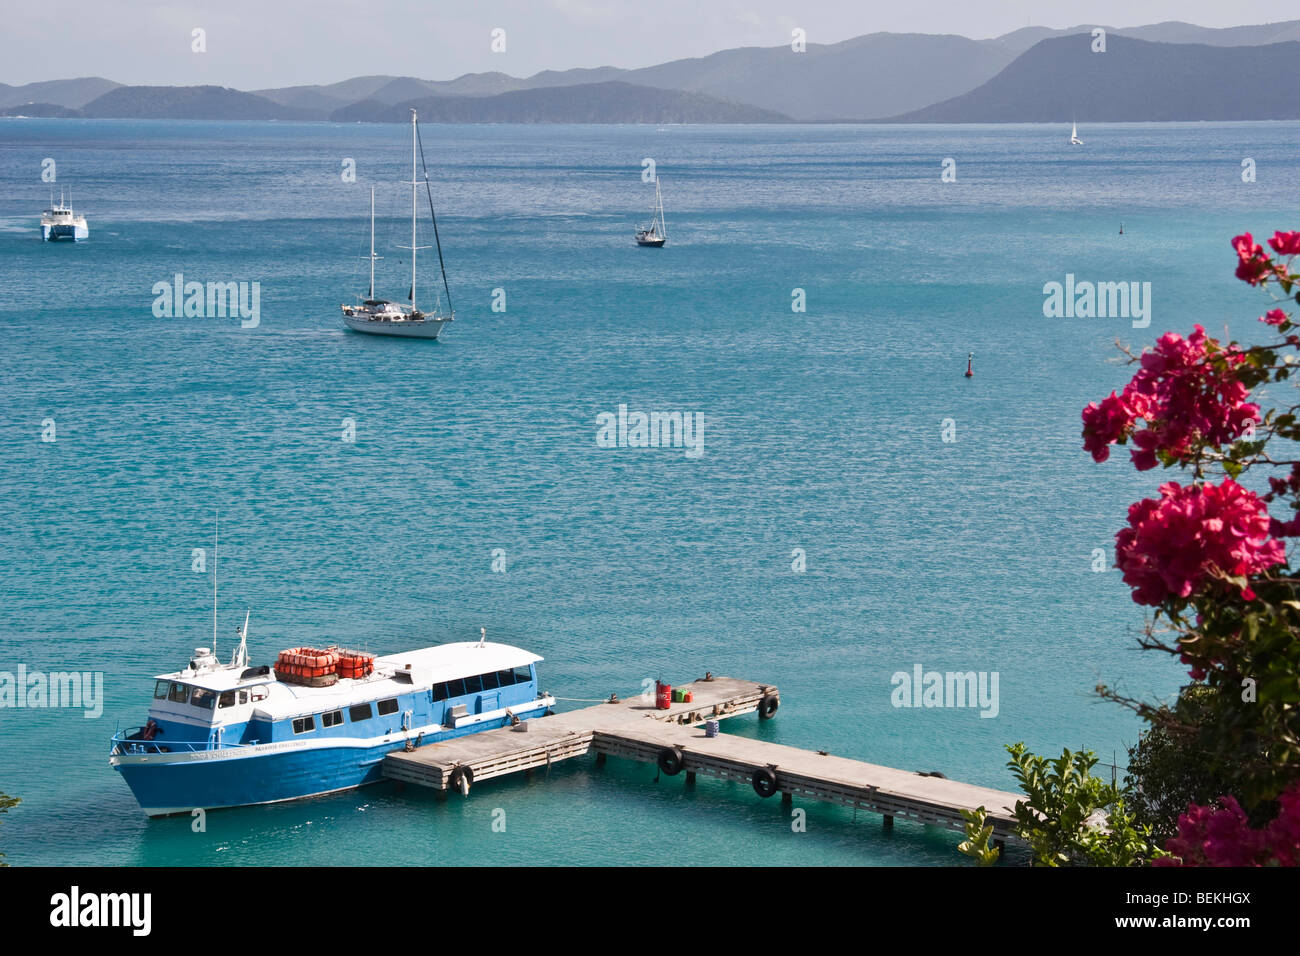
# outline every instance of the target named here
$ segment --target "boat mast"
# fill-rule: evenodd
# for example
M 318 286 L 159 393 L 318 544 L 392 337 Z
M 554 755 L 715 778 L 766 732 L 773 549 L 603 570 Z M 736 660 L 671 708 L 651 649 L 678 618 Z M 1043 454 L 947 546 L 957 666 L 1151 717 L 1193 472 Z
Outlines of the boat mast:
M 658 213 L 660 228 L 660 234 L 666 238 L 666 223 L 664 219 L 664 214 L 660 186 L 660 182 L 656 173 L 656 197 L 658 209 Z
M 371 192 L 371 236 L 370 261 L 370 281 L 368 298 L 373 301 L 374 295 L 375 253 L 375 189 L 372 185 Z
M 445 269 L 445 264 L 441 248 L 440 239 L 433 203 L 426 162 L 423 154 L 422 141 L 419 137 L 417 126 L 416 136 L 419 147 L 421 164 L 424 174 L 424 181 L 426 188 L 426 194 L 428 199 L 437 252 L 447 300 L 447 312 L 450 317 L 454 317 L 454 310 Z
M 416 311 L 415 294 L 416 262 L 416 227 L 417 205 L 416 162 L 417 144 L 416 140 L 417 132 L 417 111 L 412 107 L 412 182 L 412 249 L 410 300 L 412 311 Z
M 429 248 L 416 246 L 417 204 L 417 189 L 419 184 L 416 178 L 417 168 L 418 138 L 417 113 L 415 109 L 411 109 L 412 123 L 412 179 L 409 184 L 412 185 L 412 236 L 410 249 L 412 253 L 411 270 L 411 281 L 409 297 L 412 313 L 416 311 L 415 289 L 416 263 L 417 248 Z

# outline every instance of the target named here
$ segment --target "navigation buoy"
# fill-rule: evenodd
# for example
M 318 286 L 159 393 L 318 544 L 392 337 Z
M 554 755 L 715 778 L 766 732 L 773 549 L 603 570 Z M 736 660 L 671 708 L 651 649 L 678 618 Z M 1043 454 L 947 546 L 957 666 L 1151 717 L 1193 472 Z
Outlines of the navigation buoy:
M 1122 222 L 1120 224 L 1119 234 L 1122 235 L 1124 234 Z
M 973 371 L 972 367 L 973 357 L 973 353 L 968 353 L 968 367 L 965 373 L 965 377 L 969 378 L 973 377 Z

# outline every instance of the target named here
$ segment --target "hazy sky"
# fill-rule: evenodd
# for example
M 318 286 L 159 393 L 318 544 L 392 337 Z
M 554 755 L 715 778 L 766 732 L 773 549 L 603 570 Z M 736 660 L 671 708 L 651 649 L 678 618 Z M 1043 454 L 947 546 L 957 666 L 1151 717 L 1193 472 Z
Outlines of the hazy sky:
M 809 42 L 834 42 L 870 32 L 953 33 L 982 39 L 1030 25 L 1066 27 L 1084 24 L 1131 26 L 1176 19 L 1212 27 L 1286 20 L 1276 0 L 914 0 L 469 0 L 17 0 L 4 3 L 0 43 L 0 81 L 16 85 L 33 81 L 95 75 L 134 84 L 216 84 L 246 89 L 329 82 L 366 74 L 410 75 L 428 79 L 451 79 L 464 73 L 496 70 L 523 77 L 543 69 L 600 66 L 638 67 L 738 46 L 787 45 L 793 27 L 806 29 Z M 191 31 L 198 26 L 206 30 L 206 53 L 191 52 Z M 491 52 L 491 30 L 505 29 L 506 52 Z

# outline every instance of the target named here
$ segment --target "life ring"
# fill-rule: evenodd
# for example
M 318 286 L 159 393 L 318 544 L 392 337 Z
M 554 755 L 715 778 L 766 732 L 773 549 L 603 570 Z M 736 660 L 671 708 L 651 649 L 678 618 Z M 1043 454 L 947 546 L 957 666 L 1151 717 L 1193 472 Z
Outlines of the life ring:
M 449 778 L 449 789 L 459 790 L 464 795 L 468 795 L 469 790 L 473 782 L 473 772 L 471 768 L 467 766 L 461 765 L 453 769 Z
M 158 726 L 155 720 L 149 718 L 141 734 L 141 739 L 147 741 L 152 741 L 157 731 Z
M 779 697 L 775 694 L 768 694 L 761 699 L 758 705 L 758 712 L 761 719 L 771 719 L 775 714 L 779 706 Z
M 683 769 L 684 759 L 681 749 L 677 747 L 665 747 L 658 753 L 657 764 L 662 772 L 670 776 L 676 775 Z
M 751 781 L 754 790 L 761 798 L 769 798 L 777 792 L 777 778 L 775 772 L 769 767 L 757 768 L 752 776 Z

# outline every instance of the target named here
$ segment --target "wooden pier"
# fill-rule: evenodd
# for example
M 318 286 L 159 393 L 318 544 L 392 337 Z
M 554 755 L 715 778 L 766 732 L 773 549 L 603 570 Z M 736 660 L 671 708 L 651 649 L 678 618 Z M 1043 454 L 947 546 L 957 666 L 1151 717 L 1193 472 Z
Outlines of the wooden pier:
M 538 768 L 594 751 L 601 762 L 608 756 L 656 763 L 664 774 L 685 773 L 688 783 L 698 774 L 749 783 L 761 797 L 781 793 L 785 803 L 797 796 L 865 810 L 882 815 L 887 827 L 899 818 L 961 831 L 965 827 L 960 811 L 984 805 L 998 841 L 1017 840 L 1013 829 L 1016 794 L 725 733 L 706 737 L 703 723 L 756 712 L 769 717 L 780 703 L 776 686 L 716 676 L 686 685 L 694 700 L 660 710 L 641 698 L 600 704 L 529 721 L 518 727 L 487 731 L 387 755 L 383 768 L 385 777 L 442 791 L 457 789 L 467 794 L 471 785 L 506 774 Z

